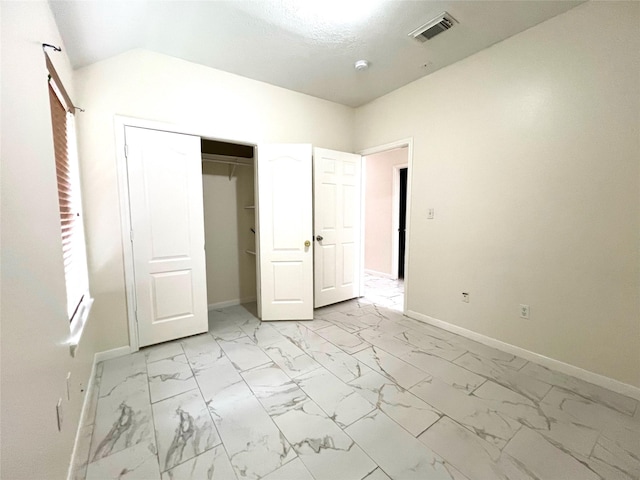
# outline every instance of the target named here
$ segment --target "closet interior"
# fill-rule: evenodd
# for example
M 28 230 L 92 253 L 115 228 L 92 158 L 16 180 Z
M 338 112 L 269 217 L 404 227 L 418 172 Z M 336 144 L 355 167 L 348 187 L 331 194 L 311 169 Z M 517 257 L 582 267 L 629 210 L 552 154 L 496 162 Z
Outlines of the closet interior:
M 255 148 L 251 146 L 206 139 L 202 138 L 201 143 L 203 184 L 206 264 L 207 290 L 207 300 L 210 309 L 256 301 L 256 244 L 255 173 Z

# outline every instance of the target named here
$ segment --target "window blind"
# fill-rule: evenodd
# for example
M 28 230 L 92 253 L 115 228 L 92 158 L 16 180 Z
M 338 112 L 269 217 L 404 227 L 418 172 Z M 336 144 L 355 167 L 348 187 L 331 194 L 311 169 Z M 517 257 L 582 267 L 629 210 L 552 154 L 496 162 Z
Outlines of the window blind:
M 59 208 L 60 212 L 61 234 L 67 295 L 67 306 L 69 318 L 72 319 L 82 301 L 87 288 L 86 281 L 86 263 L 84 245 L 83 225 L 81 219 L 81 208 L 78 189 L 77 175 L 70 160 L 70 146 L 75 146 L 75 139 L 73 127 L 73 116 L 64 106 L 53 83 L 49 81 L 49 90 L 54 146 Z

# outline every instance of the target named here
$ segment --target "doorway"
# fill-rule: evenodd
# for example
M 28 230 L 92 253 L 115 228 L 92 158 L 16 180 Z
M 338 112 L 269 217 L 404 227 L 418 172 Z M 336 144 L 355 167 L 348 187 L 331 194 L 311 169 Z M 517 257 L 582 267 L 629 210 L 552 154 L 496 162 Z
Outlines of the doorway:
M 406 210 L 407 200 L 406 196 L 407 192 L 407 178 L 408 168 L 401 168 L 399 175 L 399 197 L 398 214 L 399 218 L 398 237 L 398 254 L 397 271 L 398 279 L 404 279 L 405 263 L 406 228 Z
M 400 311 L 405 311 L 405 304 L 408 250 L 408 223 L 411 141 L 407 140 L 378 147 L 362 152 L 364 168 L 363 181 L 364 220 L 363 251 L 364 279 L 362 288 L 366 298 L 378 304 Z
M 208 310 L 217 309 L 230 306 L 255 302 L 257 297 L 256 241 L 255 224 L 255 147 L 231 142 L 201 138 L 202 175 L 203 193 L 207 292 Z

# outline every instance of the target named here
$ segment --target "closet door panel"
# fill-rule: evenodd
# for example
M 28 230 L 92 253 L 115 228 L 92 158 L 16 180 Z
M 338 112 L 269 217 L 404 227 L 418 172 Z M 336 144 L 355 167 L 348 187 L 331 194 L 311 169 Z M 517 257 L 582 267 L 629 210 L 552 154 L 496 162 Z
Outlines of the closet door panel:
M 260 268 L 260 302 L 261 320 L 301 320 L 313 318 L 313 273 L 312 236 L 312 196 L 311 192 L 312 172 L 311 145 L 259 145 L 257 158 L 258 198 L 257 210 L 258 224 L 258 252 Z
M 135 298 L 139 345 L 145 346 L 208 331 L 204 237 L 204 230 L 200 143 L 199 137 L 126 126 L 125 133 L 128 152 L 127 161 L 135 286 Z

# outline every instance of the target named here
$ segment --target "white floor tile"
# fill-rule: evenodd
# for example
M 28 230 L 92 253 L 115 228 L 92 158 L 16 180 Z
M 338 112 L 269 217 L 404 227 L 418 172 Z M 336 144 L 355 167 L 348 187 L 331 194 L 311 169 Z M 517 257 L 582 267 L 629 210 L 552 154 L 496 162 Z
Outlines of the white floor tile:
M 166 471 L 204 452 L 221 443 L 221 442 L 206 405 L 199 390 L 195 389 L 172 397 L 156 403 L 152 407 L 154 418 L 159 460 L 161 471 Z
M 587 480 L 599 480 L 599 476 L 572 457 L 554 446 L 540 435 L 524 426 L 506 446 L 503 451 L 519 462 L 534 478 L 549 479 L 561 478 Z
M 156 361 L 147 365 L 149 380 L 149 388 L 152 403 L 197 388 L 197 385 L 190 366 L 185 355 L 181 354 L 176 356 Z
M 237 338 L 233 340 L 218 340 L 219 344 L 227 356 L 239 371 L 247 370 L 270 362 L 271 361 L 261 348 L 254 343 L 250 338 L 245 336 Z
M 221 444 L 191 459 L 167 471 L 162 474 L 162 480 L 199 480 L 208 479 L 215 480 L 219 479 L 224 480 L 238 480 L 224 448 Z
M 640 408 L 637 401 L 410 318 L 394 310 L 402 307 L 403 282 L 366 276 L 367 297 L 317 309 L 314 321 L 259 322 L 255 304 L 209 311 L 210 333 L 147 348 L 138 353 L 98 363 L 94 383 L 95 396 L 87 400 L 89 417 L 80 430 L 80 446 L 71 476 L 74 480 L 116 478 L 174 480 L 208 478 L 228 480 L 307 480 L 504 479 L 576 479 L 637 480 L 640 476 Z
M 300 459 L 296 458 L 280 468 L 266 476 L 263 480 L 314 480 L 313 476 L 309 472 Z
M 504 413 L 492 410 L 488 402 L 476 397 L 469 395 L 434 378 L 420 383 L 410 390 L 414 394 L 427 403 L 470 430 L 488 442 L 502 449 L 521 427 L 521 424 Z
M 346 331 L 336 325 L 324 328 L 318 331 L 317 333 L 326 340 L 330 342 L 342 350 L 346 353 L 351 354 L 355 353 L 369 346 L 369 344 L 361 338 Z
M 375 405 L 359 394 L 357 390 L 343 382 L 322 367 L 294 379 L 295 383 L 331 418 L 342 428 L 347 426 L 375 409 Z
M 376 465 L 349 436 L 344 433 L 314 402 L 308 400 L 294 408 L 273 417 L 275 422 L 293 447 L 301 460 L 316 480 L 355 479 L 362 478 L 375 469 Z
M 350 383 L 361 395 L 414 436 L 418 435 L 440 419 L 441 413 L 411 393 L 405 390 L 377 372 L 372 371 Z
M 370 347 L 361 351 L 354 355 L 355 358 L 402 387 L 408 389 L 423 380 L 429 377 L 429 375 L 379 348 L 375 347 Z
M 160 480 L 160 472 L 156 453 L 152 445 L 144 443 L 140 443 L 124 450 L 119 451 L 112 456 L 101 459 L 88 465 L 86 479 L 91 480 Z
M 359 444 L 364 450 L 391 478 L 406 480 L 443 479 L 449 480 L 467 478 L 452 466 L 448 464 L 439 456 L 390 419 L 382 411 L 376 410 L 346 429 L 345 432 Z
M 275 363 L 292 378 L 296 377 L 316 369 L 321 366 L 315 360 L 287 339 L 285 339 L 267 346 L 263 347 L 264 351 L 268 356 Z

